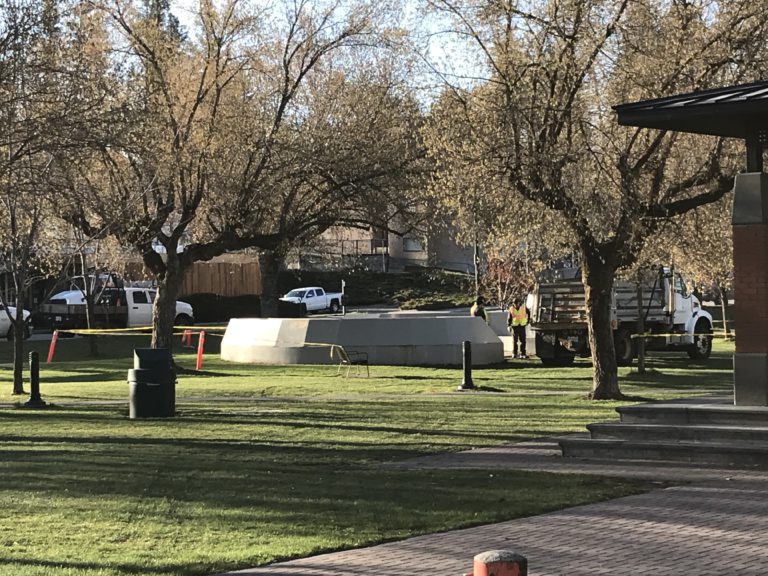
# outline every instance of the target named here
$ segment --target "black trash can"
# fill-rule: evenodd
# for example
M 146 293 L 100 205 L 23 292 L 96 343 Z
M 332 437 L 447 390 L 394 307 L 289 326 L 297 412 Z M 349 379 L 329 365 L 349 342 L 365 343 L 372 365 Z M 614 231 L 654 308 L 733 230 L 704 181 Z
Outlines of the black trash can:
M 166 348 L 142 348 L 134 350 L 134 368 L 128 370 L 129 397 L 129 415 L 130 419 L 154 417 L 171 417 L 175 415 L 175 394 L 176 376 L 172 361 L 170 350 Z

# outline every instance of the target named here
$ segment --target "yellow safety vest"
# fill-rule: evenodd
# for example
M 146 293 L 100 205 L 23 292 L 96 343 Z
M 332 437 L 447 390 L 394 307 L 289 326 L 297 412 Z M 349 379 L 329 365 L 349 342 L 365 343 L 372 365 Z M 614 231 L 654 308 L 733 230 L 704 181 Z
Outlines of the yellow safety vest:
M 527 312 L 525 306 L 522 306 L 516 309 L 513 307 L 509 307 L 509 312 L 511 319 L 511 326 L 526 326 L 528 322 L 528 317 Z

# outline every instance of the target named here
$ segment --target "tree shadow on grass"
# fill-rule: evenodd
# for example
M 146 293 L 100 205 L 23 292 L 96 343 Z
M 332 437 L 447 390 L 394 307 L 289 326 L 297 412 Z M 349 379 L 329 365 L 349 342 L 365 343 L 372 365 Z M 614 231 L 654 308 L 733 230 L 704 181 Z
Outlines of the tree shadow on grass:
M 191 368 L 187 368 L 176 364 L 175 367 L 177 375 L 193 377 L 201 377 L 205 378 L 210 377 L 246 377 L 248 376 L 237 372 L 222 372 L 202 370 L 196 370 Z
M 190 565 L 182 564 L 147 565 L 83 562 L 21 558 L 12 558 L 0 557 L 0 565 L 34 567 L 49 570 L 53 573 L 63 569 L 72 570 L 95 571 L 111 571 L 116 569 L 125 574 L 200 574 L 204 572 L 192 572 Z
M 506 390 L 490 386 L 480 385 L 476 384 L 473 388 L 466 390 L 459 390 L 459 391 L 482 392 L 502 393 L 507 394 L 509 393 L 509 390 Z
M 376 376 L 376 379 L 381 380 L 428 380 L 426 381 L 435 380 L 449 380 L 453 379 L 449 376 L 431 376 L 409 375 L 392 375 L 388 376 Z

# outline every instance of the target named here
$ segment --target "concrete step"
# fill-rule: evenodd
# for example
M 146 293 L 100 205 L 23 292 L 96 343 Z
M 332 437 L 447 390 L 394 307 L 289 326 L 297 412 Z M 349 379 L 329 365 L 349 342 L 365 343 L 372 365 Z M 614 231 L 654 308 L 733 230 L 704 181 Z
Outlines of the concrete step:
M 624 406 L 617 408 L 622 423 L 636 423 L 681 425 L 685 424 L 698 425 L 750 426 L 763 426 L 768 427 L 768 407 L 760 406 L 753 407 L 716 404 L 649 403 L 629 406 Z
M 607 439 L 622 440 L 634 442 L 667 442 L 672 441 L 694 443 L 707 443 L 763 446 L 768 448 L 768 427 L 752 426 L 692 425 L 658 424 L 632 424 L 620 422 L 610 422 L 606 423 L 595 423 L 587 425 L 591 438 L 599 440 Z
M 658 462 L 697 464 L 711 464 L 728 467 L 743 468 L 768 468 L 768 446 L 737 446 L 715 443 L 663 442 L 638 442 L 610 439 L 564 438 L 559 443 L 564 457 L 582 458 L 615 461 L 620 460 L 648 460 Z

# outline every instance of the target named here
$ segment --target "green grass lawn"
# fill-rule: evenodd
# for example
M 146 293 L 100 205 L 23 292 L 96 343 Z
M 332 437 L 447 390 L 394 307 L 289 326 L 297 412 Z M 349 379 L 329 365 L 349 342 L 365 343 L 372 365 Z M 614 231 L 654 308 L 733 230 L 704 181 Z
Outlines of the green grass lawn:
M 53 364 L 41 366 L 41 395 L 51 406 L 45 410 L 17 409 L 10 404 L 27 399 L 10 396 L 10 344 L 0 343 L 0 427 L 0 510 L 0 575 L 165 575 L 207 574 L 320 552 L 533 514 L 648 489 L 641 483 L 591 477 L 496 471 L 414 471 L 383 468 L 382 463 L 443 451 L 454 451 L 582 430 L 587 422 L 613 419 L 616 403 L 584 401 L 592 380 L 589 364 L 581 360 L 571 369 L 544 369 L 535 360 L 473 371 L 479 392 L 457 393 L 461 369 L 372 366 L 372 378 L 337 378 L 335 366 L 243 366 L 224 363 L 216 357 L 218 339 L 209 338 L 203 372 L 178 375 L 176 419 L 130 421 L 127 416 L 126 370 L 132 366 L 132 348 L 146 345 L 147 337 L 100 338 L 100 358 L 89 359 L 84 339 L 59 340 Z M 694 364 L 679 355 L 651 356 L 647 376 L 621 371 L 622 390 L 633 396 L 658 399 L 730 390 L 732 345 L 720 343 L 710 363 Z M 184 368 L 194 367 L 194 354 L 178 350 L 176 360 Z M 30 342 L 45 360 L 48 343 Z

